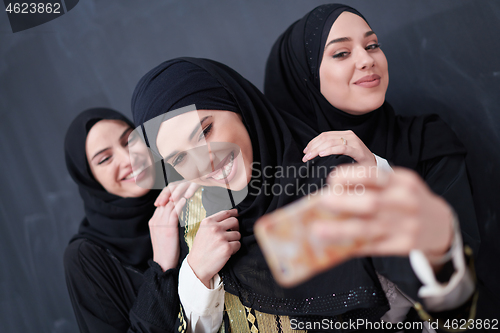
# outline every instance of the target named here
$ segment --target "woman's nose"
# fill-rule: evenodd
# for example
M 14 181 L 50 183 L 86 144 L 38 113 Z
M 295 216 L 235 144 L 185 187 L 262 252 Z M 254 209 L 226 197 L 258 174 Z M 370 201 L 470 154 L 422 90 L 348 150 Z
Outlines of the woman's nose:
M 215 159 L 214 154 L 211 147 L 209 142 L 207 142 L 208 152 L 209 157 L 210 159 L 210 163 L 212 170 L 215 170 L 216 165 L 215 164 Z
M 356 63 L 356 67 L 361 70 L 364 70 L 373 67 L 375 64 L 374 58 L 368 53 L 368 51 L 363 48 L 363 49 L 358 51 L 357 54 Z
M 123 147 L 121 148 L 116 150 L 115 155 L 115 157 L 118 161 L 121 167 L 128 167 L 132 165 L 131 160 L 132 157 L 130 155 L 128 149 L 127 149 Z
M 196 177 L 201 177 L 208 174 L 212 172 L 214 167 L 214 162 L 212 154 L 209 145 L 203 145 L 205 146 L 200 146 L 192 149 L 187 152 L 189 156 L 189 160 L 192 168 L 196 168 L 197 172 Z

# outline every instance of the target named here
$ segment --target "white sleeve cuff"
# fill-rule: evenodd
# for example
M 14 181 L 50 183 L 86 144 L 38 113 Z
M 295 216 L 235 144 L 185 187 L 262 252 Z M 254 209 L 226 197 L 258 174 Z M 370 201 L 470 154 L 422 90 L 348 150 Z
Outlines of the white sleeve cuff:
M 420 250 L 412 250 L 409 257 L 411 265 L 415 273 L 423 285 L 419 290 L 418 294 L 423 300 L 427 309 L 434 312 L 449 310 L 457 307 L 463 304 L 473 294 L 475 287 L 471 274 L 465 264 L 462 240 L 458 220 L 454 214 L 454 236 L 451 248 L 449 254 L 453 263 L 455 270 L 448 283 L 439 283 L 428 260 Z
M 387 161 L 387 160 L 384 159 L 380 157 L 375 154 L 373 154 L 376 160 L 377 166 L 379 168 L 382 170 L 390 172 L 394 172 L 393 170 Z
M 180 301 L 185 312 L 188 323 L 188 332 L 217 332 L 222 322 L 223 311 L 224 307 L 224 288 L 220 277 L 217 273 L 210 282 L 211 289 L 207 288 L 197 277 L 189 265 L 186 258 L 182 263 L 179 274 L 179 285 L 178 290 Z

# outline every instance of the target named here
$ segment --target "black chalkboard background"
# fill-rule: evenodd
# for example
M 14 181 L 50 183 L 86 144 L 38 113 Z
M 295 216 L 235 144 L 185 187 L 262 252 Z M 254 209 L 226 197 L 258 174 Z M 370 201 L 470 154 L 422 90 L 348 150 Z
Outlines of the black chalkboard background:
M 139 77 L 164 60 L 179 56 L 207 57 L 226 63 L 262 89 L 265 62 L 273 41 L 287 26 L 324 1 L 272 0 L 164 1 L 82 0 L 73 10 L 55 20 L 31 29 L 12 34 L 5 12 L 0 13 L 0 326 L 0 332 L 78 332 L 65 284 L 62 263 L 63 250 L 83 217 L 82 201 L 65 168 L 63 153 L 63 138 L 69 123 L 83 109 L 98 106 L 112 107 L 130 116 L 130 97 Z M 500 300 L 499 260 L 500 143 L 500 1 L 430 0 L 355 0 L 346 2 L 362 12 L 378 35 L 389 61 L 391 78 L 388 99 L 400 114 L 438 113 L 451 125 L 468 149 L 468 165 L 483 241 L 478 266 L 480 282 L 487 294 Z M 488 307 L 480 308 L 483 318 L 499 317 L 500 308 L 489 303 Z

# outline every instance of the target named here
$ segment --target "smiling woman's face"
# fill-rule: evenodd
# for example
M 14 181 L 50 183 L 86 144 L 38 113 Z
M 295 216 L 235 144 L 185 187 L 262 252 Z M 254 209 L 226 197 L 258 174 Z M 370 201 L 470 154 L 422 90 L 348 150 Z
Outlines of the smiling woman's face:
M 320 78 L 320 90 L 324 97 L 335 107 L 349 114 L 358 115 L 370 112 L 378 108 L 383 104 L 389 81 L 388 67 L 387 60 L 378 43 L 378 38 L 368 25 L 364 19 L 357 15 L 349 12 L 343 12 L 337 19 L 332 26 L 328 36 L 319 72 Z
M 181 176 L 188 180 L 204 186 L 214 186 L 228 188 L 232 190 L 242 190 L 249 183 L 251 176 L 251 165 L 253 161 L 253 153 L 250 138 L 239 114 L 229 111 L 207 110 L 199 110 L 183 113 L 163 122 L 159 129 L 156 142 L 159 151 L 167 163 L 171 164 Z
M 139 197 L 145 195 L 149 190 L 149 186 L 139 187 L 134 180 L 153 183 L 153 179 L 151 174 L 151 168 L 140 167 L 140 165 L 146 166 L 151 164 L 150 156 L 147 152 L 147 148 L 137 137 L 129 136 L 132 132 L 132 128 L 124 122 L 120 120 L 110 120 L 106 119 L 98 122 L 90 129 L 86 139 L 86 155 L 92 173 L 94 177 L 104 188 L 108 192 L 115 195 L 123 197 Z M 135 154 L 132 161 L 129 152 L 129 146 L 144 145 L 144 154 Z M 133 169 L 142 170 L 134 175 Z

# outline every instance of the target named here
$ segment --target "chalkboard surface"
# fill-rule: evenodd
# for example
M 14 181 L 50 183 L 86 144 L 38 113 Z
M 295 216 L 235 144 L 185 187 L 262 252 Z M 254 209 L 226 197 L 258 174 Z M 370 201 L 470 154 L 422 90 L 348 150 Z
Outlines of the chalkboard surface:
M 0 13 L 0 257 L 0 332 L 78 332 L 66 289 L 62 264 L 62 254 L 69 239 L 75 233 L 83 215 L 82 201 L 65 168 L 63 153 L 63 138 L 69 123 L 83 109 L 98 106 L 112 107 L 130 116 L 130 97 L 137 81 L 144 73 L 164 60 L 179 56 L 190 56 L 211 58 L 226 63 L 262 89 L 265 62 L 272 44 L 286 27 L 323 1 L 273 0 L 124 1 L 114 0 L 82 0 L 68 13 L 48 23 L 14 34 L 10 28 L 6 13 Z M 378 35 L 389 61 L 391 80 L 387 97 L 399 114 L 439 113 L 456 132 L 468 150 L 467 160 L 482 237 L 482 252 L 499 257 L 500 151 L 500 1 L 454 0 L 359 0 L 346 2 L 362 12 Z M 499 262 L 489 262 L 480 254 L 478 265 L 480 283 L 492 297 L 500 300 Z M 500 309 L 489 306 L 484 316 L 498 315 Z

